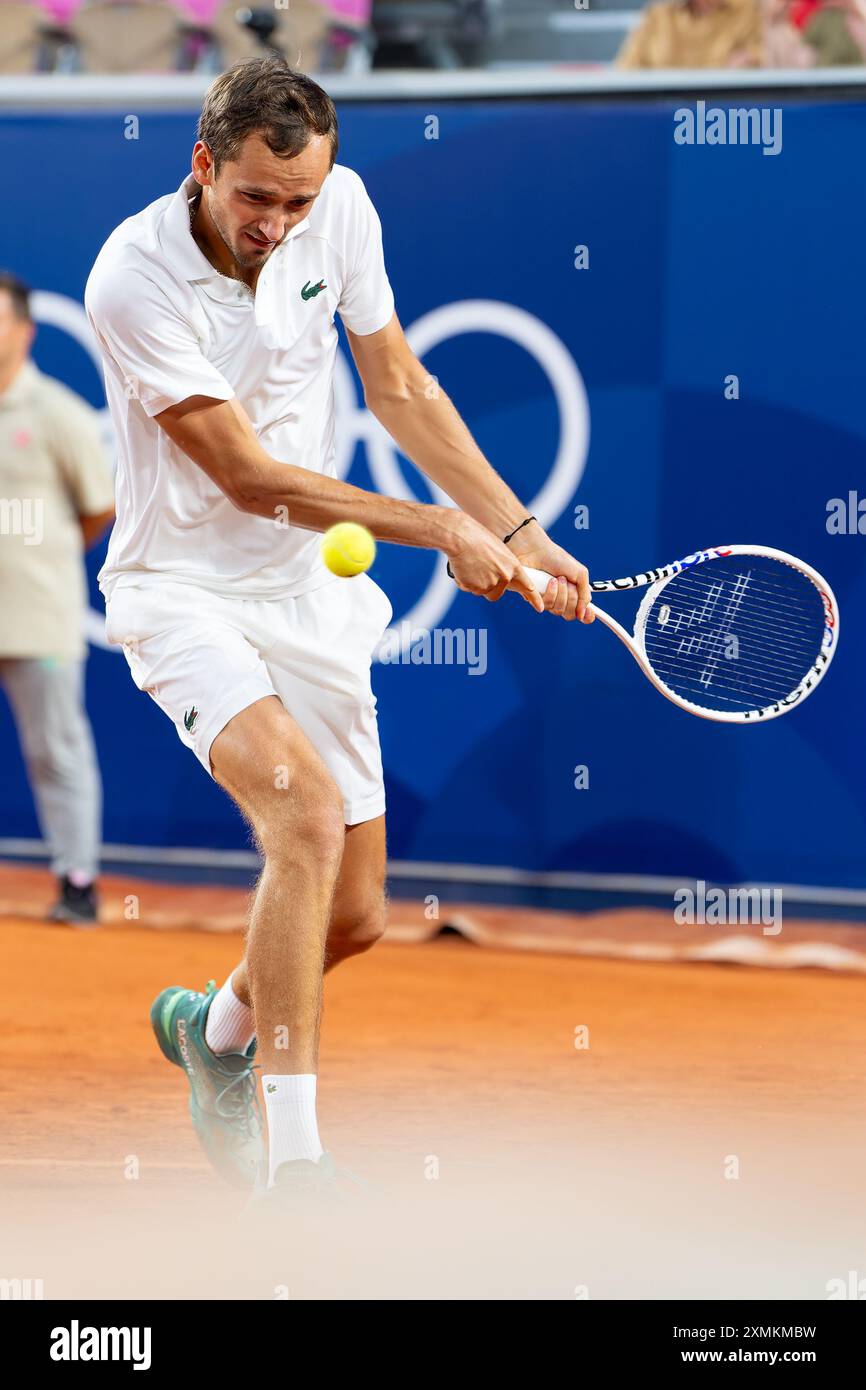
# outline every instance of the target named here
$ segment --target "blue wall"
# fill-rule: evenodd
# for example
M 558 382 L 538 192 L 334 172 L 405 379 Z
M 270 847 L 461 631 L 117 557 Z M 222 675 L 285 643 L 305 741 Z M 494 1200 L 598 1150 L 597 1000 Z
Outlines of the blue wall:
M 588 631 L 536 616 L 514 596 L 494 606 L 455 593 L 443 625 L 488 628 L 488 671 L 482 678 L 456 667 L 379 666 L 375 677 L 388 779 L 391 853 L 396 858 L 865 887 L 866 758 L 860 720 L 866 704 L 866 537 L 827 535 L 827 501 L 866 488 L 866 278 L 861 271 L 866 232 L 866 107 L 860 103 L 784 103 L 784 149 L 773 158 L 752 147 L 677 146 L 672 114 L 682 98 L 584 104 L 568 100 L 347 105 L 341 160 L 359 169 L 380 211 L 398 311 L 406 328 L 439 307 L 480 299 L 518 307 L 552 330 L 579 369 L 587 390 L 592 440 L 580 484 L 555 506 L 552 533 L 604 578 L 655 565 L 704 545 L 756 541 L 799 553 L 827 575 L 843 610 L 839 654 L 822 690 L 793 715 L 760 728 L 730 729 L 689 718 L 657 696 L 601 624 Z M 192 114 L 143 114 L 137 141 L 125 140 L 122 113 L 1 116 L 0 141 L 6 209 L 0 229 L 0 260 L 39 288 L 80 301 L 94 253 L 118 220 L 181 183 L 194 135 Z M 106 841 L 240 847 L 247 839 L 237 816 L 147 697 L 136 692 L 121 656 L 94 648 L 89 666 L 89 696 L 106 786 Z M 561 431 L 550 381 L 526 348 L 493 333 L 453 333 L 425 356 L 496 466 L 524 497 L 535 498 L 550 474 Z M 436 564 L 432 555 L 382 547 L 373 574 L 392 596 L 397 619 L 422 599 Z M 1 709 L 2 835 L 38 833 L 7 710 Z M 37 362 L 103 406 L 100 381 L 85 351 L 65 332 L 45 326 L 37 339 Z M 579 422 L 561 467 L 578 478 L 584 457 Z M 370 485 L 364 445 L 354 451 L 350 480 Z M 576 502 L 589 505 L 590 529 L 573 529 Z M 589 765 L 589 790 L 573 789 L 574 765 Z M 589 246 L 589 270 L 572 268 L 576 244 Z M 404 464 L 405 486 L 428 498 L 423 482 Z M 423 138 L 431 108 L 440 116 L 439 139 Z M 739 376 L 740 400 L 723 397 L 728 374 Z M 616 597 L 617 612 L 631 613 L 632 600 Z

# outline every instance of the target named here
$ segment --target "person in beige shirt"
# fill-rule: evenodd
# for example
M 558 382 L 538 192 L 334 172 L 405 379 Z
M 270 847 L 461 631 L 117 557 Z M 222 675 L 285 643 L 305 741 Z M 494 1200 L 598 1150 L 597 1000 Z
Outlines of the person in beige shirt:
M 638 24 L 625 41 L 616 59 L 616 65 L 621 68 L 693 69 L 761 66 L 763 61 L 762 17 L 758 0 L 663 0 L 649 6 L 642 14 Z
M 41 825 L 61 887 L 51 918 L 85 925 L 97 921 L 96 881 L 101 827 L 101 783 L 83 696 L 87 592 L 82 553 L 99 538 L 113 517 L 113 485 L 94 410 L 62 384 L 42 374 L 29 357 L 35 332 L 27 287 L 13 275 L 0 272 L 0 682 L 11 705 Z

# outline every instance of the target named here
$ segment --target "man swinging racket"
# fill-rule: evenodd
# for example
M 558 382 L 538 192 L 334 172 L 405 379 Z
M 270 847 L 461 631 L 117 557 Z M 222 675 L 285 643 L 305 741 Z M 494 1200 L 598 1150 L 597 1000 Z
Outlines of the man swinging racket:
M 136 684 L 151 695 L 211 776 L 229 793 L 252 828 L 264 864 L 251 911 L 245 957 L 218 992 L 169 987 L 154 1002 L 151 1018 L 163 1054 L 187 1072 L 194 1125 L 214 1166 L 238 1185 L 327 1189 L 336 1170 L 320 1142 L 316 1116 L 317 1053 L 324 971 L 373 945 L 385 927 L 385 799 L 370 668 L 373 651 L 391 618 L 390 603 L 368 576 L 336 580 L 321 560 L 319 534 L 341 520 L 360 523 L 382 541 L 439 550 L 447 556 L 459 588 L 493 600 L 514 589 L 538 610 L 589 621 L 587 571 L 548 537 L 482 455 L 444 392 L 428 397 L 429 375 L 405 343 L 384 264 L 379 220 L 358 174 L 337 163 L 337 117 L 331 100 L 316 83 L 272 56 L 243 62 L 216 78 L 204 101 L 189 179 L 119 226 L 98 253 L 84 301 L 103 356 L 107 395 L 118 439 L 117 520 L 99 581 L 106 600 L 108 638 L 123 647 Z M 393 500 L 344 483 L 334 477 L 334 313 L 341 315 L 370 409 L 409 459 L 453 499 L 457 509 Z M 522 569 L 526 564 L 559 576 L 540 598 Z M 268 1121 L 268 1163 L 252 1058 L 257 1049 Z

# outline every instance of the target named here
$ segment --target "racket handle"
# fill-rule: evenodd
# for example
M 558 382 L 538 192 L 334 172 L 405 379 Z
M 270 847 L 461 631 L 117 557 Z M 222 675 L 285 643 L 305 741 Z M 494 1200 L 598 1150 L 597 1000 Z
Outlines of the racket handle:
M 543 595 L 552 577 L 547 572 L 537 569 L 529 567 L 524 567 L 527 575 L 534 588 Z M 446 565 L 446 570 L 449 578 L 454 579 L 452 568 L 449 560 Z
M 526 573 L 532 585 L 540 594 L 544 594 L 552 576 L 546 572 L 532 567 L 524 567 Z M 593 607 L 591 611 L 596 614 L 599 611 Z M 587 612 L 591 610 L 588 607 Z
M 531 567 L 525 566 L 524 570 L 534 588 L 542 595 L 545 593 L 552 576 L 545 571 Z M 453 578 L 451 571 L 449 562 L 448 569 L 449 575 Z
M 534 588 L 543 596 L 552 577 L 546 572 L 541 570 L 529 567 L 524 567 L 527 575 Z

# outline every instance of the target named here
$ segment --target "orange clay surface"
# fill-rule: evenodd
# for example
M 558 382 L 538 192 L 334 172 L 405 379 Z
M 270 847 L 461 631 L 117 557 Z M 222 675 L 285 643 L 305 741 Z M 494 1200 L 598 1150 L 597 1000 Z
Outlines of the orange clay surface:
M 339 1161 L 374 1181 L 373 1195 L 342 1214 L 310 1218 L 254 1209 L 209 1171 L 188 1120 L 185 1077 L 161 1058 L 149 1029 L 148 1005 L 163 986 L 221 981 L 241 952 L 241 935 L 116 924 L 88 933 L 10 917 L 0 922 L 2 974 L 0 1101 L 0 1277 L 43 1278 L 46 1296 L 301 1298 L 824 1298 L 827 1281 L 866 1268 L 865 1164 L 866 983 L 861 975 L 687 964 L 651 964 L 481 949 L 451 935 L 417 945 L 387 944 L 338 968 L 327 979 L 319 1086 L 322 1139 Z

